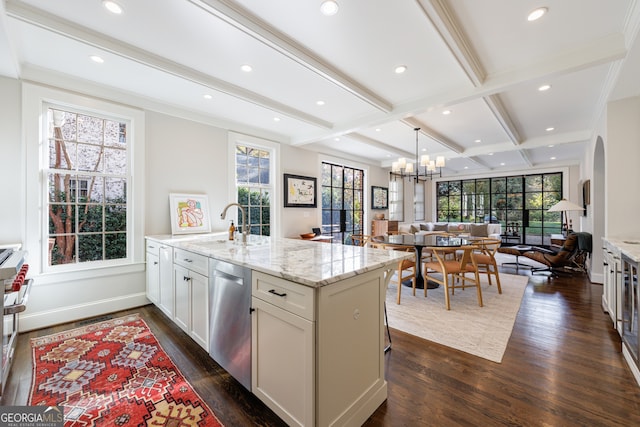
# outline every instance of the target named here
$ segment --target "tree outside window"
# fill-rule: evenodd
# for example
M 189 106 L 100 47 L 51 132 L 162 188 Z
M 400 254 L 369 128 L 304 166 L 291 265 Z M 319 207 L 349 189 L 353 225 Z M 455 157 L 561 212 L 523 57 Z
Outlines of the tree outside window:
M 49 266 L 127 258 L 127 184 L 128 180 L 127 123 L 58 108 L 51 107 L 47 109 L 48 127 L 48 167 L 46 171 L 48 191 L 47 209 L 48 219 L 47 238 L 49 242 Z

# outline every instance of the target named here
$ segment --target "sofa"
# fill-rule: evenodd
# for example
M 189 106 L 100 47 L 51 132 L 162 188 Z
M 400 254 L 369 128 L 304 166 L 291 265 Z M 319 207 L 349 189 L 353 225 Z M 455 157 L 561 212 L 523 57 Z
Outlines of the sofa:
M 501 229 L 501 224 L 483 223 L 447 223 L 420 222 L 416 223 L 402 223 L 398 224 L 398 233 L 403 234 L 412 234 L 419 235 L 436 234 L 440 232 L 462 234 L 473 237 L 487 237 L 501 239 L 502 230 Z

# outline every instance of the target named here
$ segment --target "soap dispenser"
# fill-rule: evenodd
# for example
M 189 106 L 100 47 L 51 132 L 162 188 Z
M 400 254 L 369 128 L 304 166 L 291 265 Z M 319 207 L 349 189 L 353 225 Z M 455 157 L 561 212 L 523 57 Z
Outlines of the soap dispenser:
M 234 225 L 233 221 L 232 219 L 229 229 L 229 240 L 234 240 L 235 235 L 235 231 L 236 229 Z

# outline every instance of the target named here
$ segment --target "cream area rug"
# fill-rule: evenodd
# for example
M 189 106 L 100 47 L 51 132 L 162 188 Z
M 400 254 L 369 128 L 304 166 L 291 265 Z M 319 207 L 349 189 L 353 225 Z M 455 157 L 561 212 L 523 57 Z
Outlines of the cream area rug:
M 446 311 L 444 297 L 444 286 L 429 290 L 425 299 L 423 289 L 416 289 L 416 296 L 412 295 L 411 287 L 402 286 L 401 305 L 396 304 L 397 288 L 394 282 L 390 284 L 387 292 L 386 303 L 389 327 L 450 347 L 499 363 L 501 363 L 529 277 L 500 273 L 502 294 L 498 294 L 496 285 L 489 286 L 485 275 L 481 275 L 483 303 L 483 307 L 478 306 L 476 288 L 456 289 L 451 298 L 451 310 Z

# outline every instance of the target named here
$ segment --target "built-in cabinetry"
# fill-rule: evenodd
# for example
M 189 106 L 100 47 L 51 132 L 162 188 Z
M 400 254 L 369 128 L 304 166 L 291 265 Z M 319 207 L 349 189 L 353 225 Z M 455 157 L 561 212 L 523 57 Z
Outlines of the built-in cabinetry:
M 390 234 L 398 234 L 398 221 L 386 220 L 372 220 L 371 231 L 371 236 L 380 236 Z
M 244 247 L 216 236 L 189 239 L 158 236 L 147 240 L 147 291 L 150 299 L 160 306 L 165 295 L 171 295 L 170 318 L 197 342 L 232 375 L 255 394 L 288 424 L 304 426 L 361 425 L 387 398 L 387 383 L 384 377 L 384 329 L 383 316 L 388 270 L 406 255 L 395 251 L 366 252 L 363 248 L 341 248 L 301 241 L 255 236 Z M 162 247 L 169 247 L 172 255 L 170 280 L 164 280 Z M 239 322 L 250 319 L 250 339 L 239 339 Z M 239 360 L 250 360 L 249 380 L 243 382 L 245 369 L 235 370 Z M 250 280 L 251 286 L 246 293 L 242 292 Z M 171 291 L 164 290 L 164 284 L 171 284 Z M 242 295 L 240 301 L 230 297 Z
M 176 324 L 186 332 L 199 344 L 209 352 L 209 285 L 208 274 L 209 270 L 208 257 L 202 255 L 176 248 L 174 252 L 174 262 L 173 266 L 174 278 L 174 292 L 175 306 L 174 320 Z
M 256 395 L 290 425 L 313 425 L 315 417 L 314 409 L 315 389 L 315 326 L 314 289 L 255 271 L 252 275 L 252 307 L 254 311 L 252 317 L 252 355 L 252 391 Z
M 638 315 L 640 300 L 638 285 L 638 267 L 640 259 L 640 239 L 636 240 L 630 239 L 626 240 L 605 238 L 603 247 L 604 269 L 604 281 L 602 301 L 603 309 L 608 312 L 612 319 L 615 327 L 621 337 L 622 343 L 622 353 L 636 380 L 640 385 L 640 319 Z
M 159 307 L 168 317 L 173 318 L 174 310 L 173 261 L 173 248 L 157 241 L 148 239 L 146 243 L 147 268 L 146 273 L 147 276 L 146 289 L 147 298 Z
M 147 241 L 146 248 L 146 297 L 152 302 L 157 305 L 159 304 L 160 296 L 159 262 L 159 258 L 158 249 L 160 245 L 156 242 L 151 241 Z
M 614 328 L 621 332 L 621 326 L 618 318 L 620 311 L 620 299 L 618 294 L 619 286 L 619 282 L 621 275 L 621 263 L 620 250 L 606 241 L 603 247 L 603 268 L 604 278 L 602 300 L 602 304 L 603 310 L 609 314 Z
M 621 314 L 620 312 L 622 334 L 623 350 L 625 357 L 632 368 L 637 373 L 640 369 L 640 317 L 638 313 L 640 299 L 638 285 L 638 261 L 622 252 L 621 260 L 622 264 L 621 303 Z
M 382 271 L 377 270 L 319 288 L 313 288 L 254 271 L 252 277 L 253 334 L 252 373 L 252 391 L 289 425 L 361 425 L 386 397 L 386 382 L 384 378 L 382 305 L 384 300 L 385 288 Z

